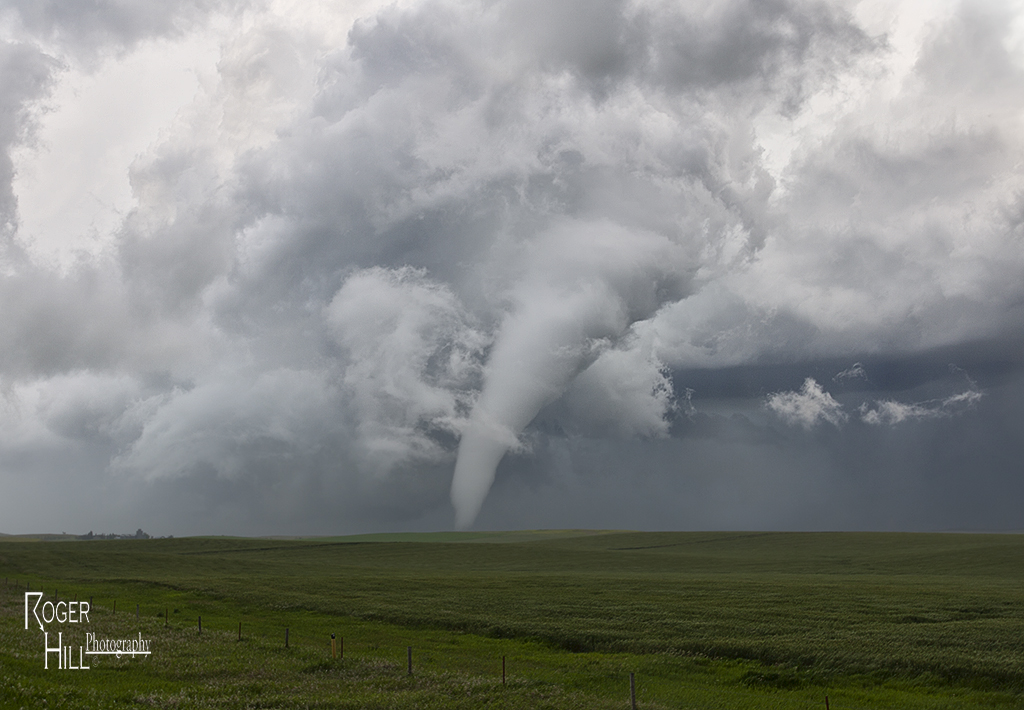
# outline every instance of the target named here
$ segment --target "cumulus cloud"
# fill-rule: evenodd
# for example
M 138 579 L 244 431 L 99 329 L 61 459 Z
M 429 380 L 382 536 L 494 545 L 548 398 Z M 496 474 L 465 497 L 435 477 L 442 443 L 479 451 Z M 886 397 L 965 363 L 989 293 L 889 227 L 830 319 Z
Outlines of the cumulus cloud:
M 941 398 L 915 402 L 904 402 L 894 398 L 865 401 L 856 407 L 860 420 L 871 425 L 896 425 L 907 421 L 924 420 L 962 415 L 975 408 L 985 393 L 974 388 L 976 383 L 958 368 L 951 368 L 952 374 L 964 376 L 972 384 L 972 389 Z M 823 421 L 838 427 L 848 421 L 849 417 L 841 403 L 837 401 L 812 378 L 807 378 L 800 391 L 775 392 L 767 397 L 766 407 L 789 425 L 798 425 L 808 430 Z M 867 379 L 866 370 L 860 362 L 839 373 L 834 379 L 840 382 L 850 379 Z
M 812 378 L 807 378 L 800 391 L 780 392 L 769 395 L 765 406 L 790 425 L 799 425 L 809 430 L 822 421 L 838 426 L 847 421 L 848 417 L 841 405 Z
M 124 414 L 139 430 L 129 449 L 115 460 L 115 465 L 122 470 L 151 477 L 180 476 L 200 470 L 228 478 L 244 475 L 254 459 L 273 458 L 283 465 L 294 456 L 313 456 L 324 433 L 336 433 L 337 412 L 331 405 L 329 384 L 313 373 L 287 370 L 264 371 L 253 379 L 222 377 L 189 389 L 175 391 L 136 403 Z
M 970 390 L 940 400 L 918 403 L 904 403 L 894 400 L 880 400 L 871 405 L 865 404 L 860 407 L 860 416 L 864 422 L 874 425 L 892 425 L 907 421 L 947 417 L 962 413 L 976 406 L 983 396 L 982 392 Z
M 421 271 L 405 267 L 391 271 L 376 267 L 358 272 L 347 279 L 327 307 L 325 315 L 333 336 L 346 354 L 340 373 L 342 394 L 352 412 L 354 430 L 362 456 L 379 473 L 387 473 L 398 464 L 411 460 L 446 460 L 453 440 L 460 434 L 479 385 L 483 349 L 488 343 L 486 335 L 473 327 L 463 306 L 447 286 L 429 281 Z
M 3 395 L 0 433 L 5 453 L 30 452 L 39 448 L 52 449 L 68 446 L 86 445 L 97 439 L 123 439 L 121 416 L 140 394 L 139 384 L 132 377 L 77 371 L 43 380 L 28 381 L 9 385 Z
M 711 3 L 429 0 L 390 3 L 183 2 L 7 2 L 0 48 L 0 301 L 0 388 L 5 394 L 0 480 L 31 496 L 28 480 L 42 470 L 65 470 L 82 486 L 126 486 L 135 498 L 102 514 L 155 509 L 154 496 L 205 514 L 250 532 L 452 524 L 515 519 L 514 505 L 488 499 L 488 491 L 564 490 L 551 510 L 585 500 L 580 516 L 600 525 L 601 493 L 581 495 L 587 467 L 601 468 L 579 446 L 655 467 L 664 488 L 719 497 L 729 488 L 694 483 L 781 444 L 776 422 L 812 430 L 824 421 L 836 451 L 776 451 L 771 470 L 815 466 L 877 427 L 845 426 L 847 411 L 818 381 L 872 391 L 862 421 L 967 427 L 1007 401 L 1024 335 L 1020 112 L 1024 108 L 1019 11 L 1007 3 L 950 3 L 912 9 L 905 3 L 721 0 Z M 170 45 L 213 48 L 186 67 L 195 96 L 169 107 L 140 143 L 105 155 L 104 174 L 118 174 L 131 198 L 97 207 L 103 218 L 50 221 L 47 251 L 35 244 L 17 205 L 43 205 L 46 180 L 16 180 L 50 144 L 70 150 L 91 140 L 46 133 L 83 124 L 44 120 L 76 105 L 54 88 L 71 76 L 100 75 Z M 930 353 L 955 347 L 982 384 L 930 370 Z M 68 158 L 66 185 L 89 185 L 88 160 Z M 88 250 L 72 228 L 92 224 Z M 831 491 L 846 486 L 839 463 Z M 628 490 L 595 473 L 607 490 Z
M 603 351 L 590 366 L 574 379 L 564 397 L 572 426 L 591 435 L 606 435 L 622 437 L 663 437 L 669 434 L 670 419 L 678 405 L 671 375 L 667 368 L 648 351 L 628 346 Z M 685 390 L 682 394 L 684 401 L 687 395 Z

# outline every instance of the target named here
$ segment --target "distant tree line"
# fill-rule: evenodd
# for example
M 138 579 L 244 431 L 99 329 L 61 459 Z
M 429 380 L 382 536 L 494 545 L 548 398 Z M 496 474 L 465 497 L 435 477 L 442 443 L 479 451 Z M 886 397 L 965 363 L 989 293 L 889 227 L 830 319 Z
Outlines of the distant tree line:
M 92 530 L 84 535 L 77 536 L 77 540 L 101 540 L 124 539 L 151 539 L 150 535 L 140 528 L 133 534 L 95 534 Z

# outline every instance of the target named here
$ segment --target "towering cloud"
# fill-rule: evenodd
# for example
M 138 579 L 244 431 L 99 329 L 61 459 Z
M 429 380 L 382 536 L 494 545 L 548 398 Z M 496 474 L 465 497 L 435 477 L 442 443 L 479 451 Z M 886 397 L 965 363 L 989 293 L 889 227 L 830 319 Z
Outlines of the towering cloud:
M 944 525 L 958 516 L 974 459 L 985 459 L 991 490 L 1018 485 L 1013 461 L 1024 335 L 1024 180 L 1021 176 L 1024 70 L 1021 11 L 1009 2 L 545 0 L 414 0 L 346 3 L 245 0 L 76 4 L 11 0 L 0 14 L 0 487 L 0 526 L 68 528 L 138 528 L 138 514 L 171 532 L 339 532 L 458 525 L 811 526 L 822 501 L 846 500 L 850 526 L 890 525 L 880 502 L 910 496 L 931 506 L 906 525 Z

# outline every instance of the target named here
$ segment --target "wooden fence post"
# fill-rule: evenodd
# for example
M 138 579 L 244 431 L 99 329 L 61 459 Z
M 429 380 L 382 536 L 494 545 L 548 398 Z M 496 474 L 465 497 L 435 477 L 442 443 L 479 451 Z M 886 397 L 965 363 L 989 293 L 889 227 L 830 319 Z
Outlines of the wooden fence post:
M 410 645 L 407 649 L 408 673 L 410 676 L 413 674 L 412 659 L 412 648 Z
M 635 674 L 632 672 L 630 672 L 630 692 L 631 710 L 637 710 L 635 687 Z
M 288 648 L 289 646 L 289 629 L 290 628 L 286 627 L 285 640 L 285 647 Z

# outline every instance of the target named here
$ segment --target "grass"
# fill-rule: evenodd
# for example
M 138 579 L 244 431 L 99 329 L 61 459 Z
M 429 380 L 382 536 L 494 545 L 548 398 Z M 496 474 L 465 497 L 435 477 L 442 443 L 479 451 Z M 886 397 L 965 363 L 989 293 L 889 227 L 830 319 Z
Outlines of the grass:
M 826 694 L 832 708 L 1024 708 L 1024 535 L 664 533 L 547 531 L 508 533 L 450 533 L 310 539 L 195 538 L 135 541 L 35 542 L 0 540 L 0 591 L 0 708 L 61 707 L 628 708 L 628 673 L 636 672 L 640 708 L 823 708 Z M 62 628 L 77 647 L 86 629 L 100 637 L 135 636 L 152 639 L 153 655 L 146 659 L 96 657 L 89 672 L 43 671 L 41 632 L 22 628 L 25 578 L 51 598 L 93 597 L 96 610 L 87 629 Z M 330 632 L 344 637 L 345 660 L 330 659 Z M 414 676 L 406 675 L 406 647 L 414 647 Z M 501 656 L 507 657 L 508 685 L 501 686 Z

